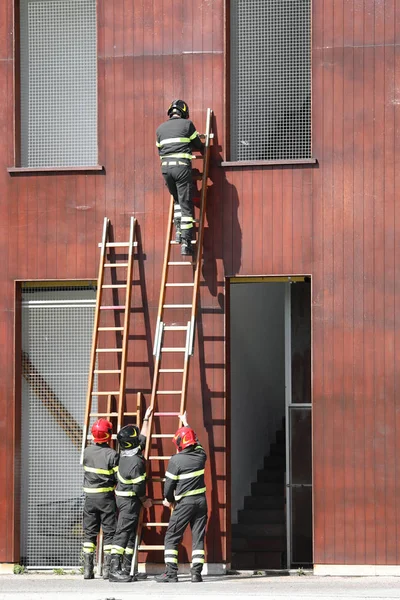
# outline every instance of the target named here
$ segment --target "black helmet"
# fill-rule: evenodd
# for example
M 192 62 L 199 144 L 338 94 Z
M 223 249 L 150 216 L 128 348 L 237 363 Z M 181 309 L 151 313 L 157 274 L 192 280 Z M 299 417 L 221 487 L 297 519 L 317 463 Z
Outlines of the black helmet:
M 185 119 L 189 118 L 189 108 L 185 101 L 178 99 L 179 100 L 174 100 L 170 105 L 168 109 L 167 114 L 169 117 L 174 111 L 178 111 L 181 115 L 183 119 L 184 117 Z
M 117 439 L 121 449 L 125 450 L 128 449 L 133 449 L 139 446 L 140 442 L 139 436 L 140 432 L 139 428 L 135 425 L 126 425 L 120 429 L 117 435 Z

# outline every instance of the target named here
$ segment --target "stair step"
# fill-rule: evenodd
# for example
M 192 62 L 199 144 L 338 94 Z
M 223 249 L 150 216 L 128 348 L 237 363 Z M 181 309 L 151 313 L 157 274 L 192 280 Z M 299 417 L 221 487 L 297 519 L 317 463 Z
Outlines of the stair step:
M 285 521 L 285 517 L 284 510 L 274 509 L 250 509 L 238 511 L 238 518 L 239 524 L 283 524 Z
M 244 509 L 253 509 L 257 510 L 270 509 L 284 509 L 284 499 L 283 495 L 279 496 L 248 496 L 244 498 Z
M 260 469 L 257 473 L 257 482 L 260 483 L 274 482 L 277 483 L 285 483 L 285 475 L 282 471 L 277 469 L 273 470 L 265 469 Z
M 270 445 L 270 455 L 273 456 L 278 456 L 285 457 L 286 451 L 286 449 L 285 444 L 279 444 L 275 443 Z
M 280 569 L 285 568 L 284 561 L 284 551 L 278 551 L 256 552 L 250 551 L 252 552 L 236 552 L 232 553 L 232 560 L 231 565 L 233 569 L 251 570 L 262 569 Z
M 264 468 L 267 469 L 280 469 L 284 471 L 285 471 L 286 466 L 285 461 L 285 456 L 279 456 L 275 455 L 277 456 L 268 456 L 264 458 Z
M 284 491 L 284 482 L 280 483 L 251 483 L 251 494 L 254 496 L 268 496 L 283 495 Z
M 285 534 L 281 536 L 261 537 L 232 537 L 232 552 L 265 552 L 286 551 L 286 539 Z
M 267 537 L 285 536 L 285 524 L 233 524 L 232 527 L 232 537 L 256 537 L 261 535 Z

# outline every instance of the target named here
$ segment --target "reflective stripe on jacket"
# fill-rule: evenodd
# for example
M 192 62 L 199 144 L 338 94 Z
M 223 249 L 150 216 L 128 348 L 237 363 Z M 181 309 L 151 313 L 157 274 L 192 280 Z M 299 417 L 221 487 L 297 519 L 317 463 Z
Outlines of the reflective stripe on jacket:
M 138 496 L 139 498 L 145 496 L 146 490 L 146 467 L 145 460 L 140 451 L 134 454 L 133 454 L 128 451 L 122 451 L 120 456 L 119 465 L 117 476 L 117 486 L 115 492 L 117 496 L 131 497 Z M 146 439 L 143 435 L 140 436 L 141 448 L 145 447 Z
M 173 456 L 168 463 L 164 488 L 164 496 L 170 502 L 177 501 L 184 497 L 197 495 L 206 493 L 206 489 L 204 476 L 207 457 L 205 451 L 198 443 L 196 446 L 192 446 Z
M 84 477 L 83 488 L 84 492 L 88 494 L 93 494 L 113 492 L 116 484 L 116 474 L 118 470 L 118 454 L 105 443 L 101 444 L 92 444 L 86 447 L 84 451 L 83 460 Z
M 202 150 L 204 146 L 203 142 L 201 141 L 193 123 L 189 119 L 175 118 L 171 118 L 158 127 L 156 133 L 156 145 L 161 159 L 168 157 L 173 158 L 181 158 L 190 160 L 193 158 L 192 153 L 192 149 Z

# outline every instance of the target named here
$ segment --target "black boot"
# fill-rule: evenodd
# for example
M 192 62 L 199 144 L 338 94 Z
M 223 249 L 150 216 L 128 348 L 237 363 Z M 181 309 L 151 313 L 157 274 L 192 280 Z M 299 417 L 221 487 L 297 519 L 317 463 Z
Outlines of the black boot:
M 177 571 L 170 569 L 167 565 L 166 571 L 163 573 L 155 577 L 156 582 L 163 583 L 171 583 L 178 582 Z
M 94 577 L 94 554 L 92 553 L 84 553 L 83 555 L 84 567 L 84 579 L 93 579 Z
M 202 582 L 203 580 L 200 572 L 192 571 L 191 569 L 191 582 L 195 583 L 196 582 Z
M 193 256 L 194 253 L 191 242 L 190 240 L 182 239 L 181 250 L 181 255 L 184 256 Z
M 102 571 L 102 576 L 105 580 L 109 578 L 110 566 L 111 554 L 107 553 L 108 554 L 104 554 L 103 564 Z
M 130 575 L 131 567 L 133 556 L 132 554 L 124 554 L 122 565 L 122 572 L 127 575 Z M 147 579 L 147 574 L 145 573 L 141 573 L 135 572 L 133 576 L 134 581 Z
M 110 566 L 109 573 L 109 582 L 132 582 L 132 576 L 128 575 L 121 571 L 121 556 L 117 554 L 111 554 Z
M 180 244 L 182 240 L 181 233 L 181 219 L 179 218 L 174 218 L 175 234 L 175 241 L 179 244 Z

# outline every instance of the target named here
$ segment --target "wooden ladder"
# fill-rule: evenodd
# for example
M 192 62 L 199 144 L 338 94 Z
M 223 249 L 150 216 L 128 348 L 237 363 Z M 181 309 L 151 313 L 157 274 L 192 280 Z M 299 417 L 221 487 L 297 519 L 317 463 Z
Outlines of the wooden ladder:
M 173 251 L 180 248 L 179 243 L 174 240 L 173 215 L 174 202 L 171 196 L 157 319 L 154 346 L 155 363 L 150 406 L 154 409 L 149 421 L 149 431 L 144 454 L 148 462 L 148 478 L 151 486 L 155 483 L 162 485 L 165 480 L 166 461 L 170 459 L 170 452 L 175 429 L 173 425 L 166 426 L 164 420 L 171 423 L 171 419 L 176 418 L 186 410 L 186 406 L 190 358 L 194 352 L 194 340 L 201 268 L 207 193 L 207 186 L 209 163 L 212 120 L 212 109 L 207 109 L 204 156 L 195 153 L 194 158 L 201 158 L 203 163 L 201 178 L 201 192 L 197 239 L 191 242 L 195 246 L 193 260 L 173 259 Z M 164 545 L 141 545 L 143 528 L 167 527 L 168 523 L 157 518 L 143 522 L 143 509 L 139 519 L 131 573 L 137 568 L 138 552 L 160 551 L 164 549 Z M 164 439 L 171 445 L 166 452 L 158 453 L 153 446 L 155 441 L 158 448 L 162 447 Z M 180 380 L 180 385 L 174 385 L 169 389 L 165 387 L 164 379 Z M 161 510 L 156 505 L 162 505 L 162 498 L 152 500 L 155 506 L 152 510 L 155 514 Z M 184 297 L 189 288 L 190 302 L 176 301 L 176 296 Z M 173 297 L 171 302 L 166 298 L 170 293 Z M 152 432 L 156 424 L 157 432 Z M 165 409 L 168 404 L 172 410 Z
M 134 256 L 134 249 L 137 245 L 136 236 L 136 219 L 131 216 L 129 242 L 114 242 L 109 239 L 110 220 L 106 217 L 104 221 L 102 239 L 100 245 L 100 260 L 98 276 L 97 293 L 86 402 L 81 453 L 81 465 L 83 461 L 83 453 L 87 443 L 92 437 L 89 433 L 91 419 L 95 420 L 101 417 L 117 420 L 117 433 L 121 427 L 124 416 L 133 416 L 139 425 L 141 394 L 137 398 L 137 411 L 129 413 L 125 412 L 125 389 L 132 287 Z M 103 299 L 106 294 L 105 290 L 110 290 L 112 298 L 118 297 L 118 290 L 125 290 L 125 301 L 123 305 L 112 302 L 104 303 Z M 103 382 L 119 378 L 119 384 L 103 383 L 108 389 L 100 391 L 94 391 L 94 382 L 97 375 L 103 376 Z M 107 401 L 105 411 L 92 412 L 93 397 L 101 398 L 106 397 Z M 119 260 L 115 249 L 122 249 L 121 255 L 129 259 Z M 107 360 L 116 363 L 118 368 L 108 368 Z M 106 337 L 108 347 L 104 347 L 99 341 Z M 106 368 L 97 367 L 99 361 L 105 361 Z M 112 398 L 115 398 L 116 410 L 112 411 Z M 122 269 L 126 269 L 126 277 L 121 276 Z M 120 323 L 122 319 L 121 314 L 123 314 L 123 325 Z M 114 433 L 113 439 L 117 438 Z M 110 315 L 112 323 L 110 326 Z M 112 339 L 114 343 L 108 341 Z

